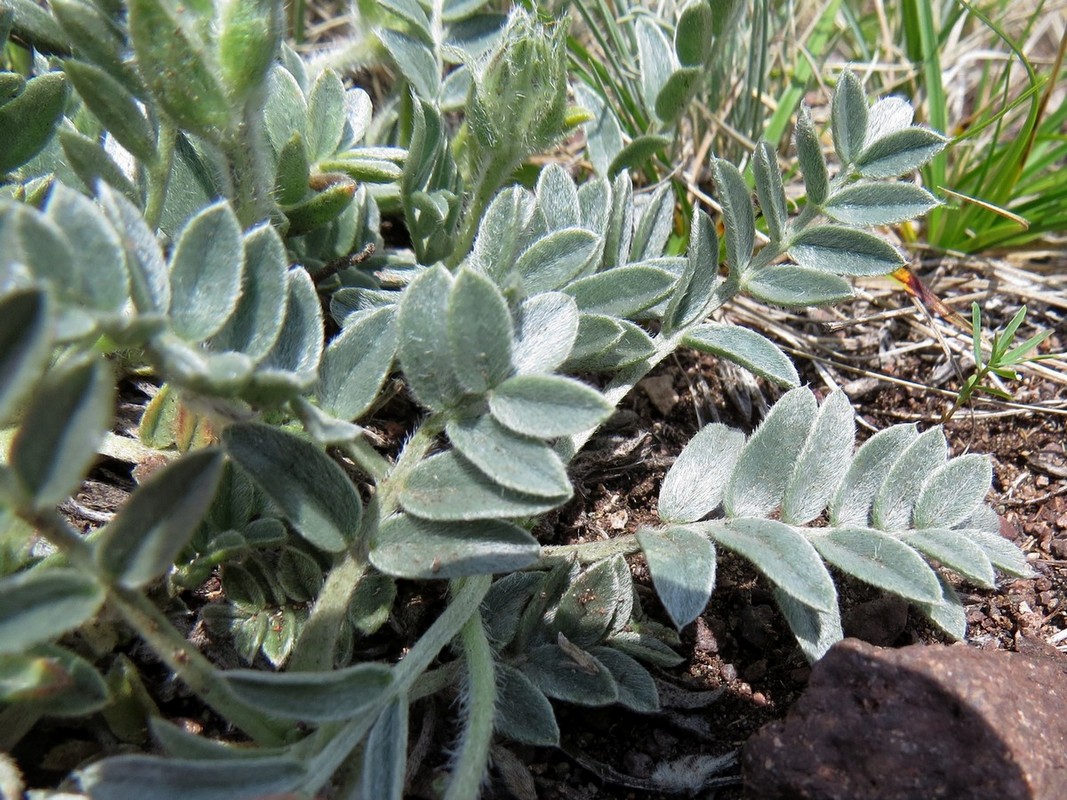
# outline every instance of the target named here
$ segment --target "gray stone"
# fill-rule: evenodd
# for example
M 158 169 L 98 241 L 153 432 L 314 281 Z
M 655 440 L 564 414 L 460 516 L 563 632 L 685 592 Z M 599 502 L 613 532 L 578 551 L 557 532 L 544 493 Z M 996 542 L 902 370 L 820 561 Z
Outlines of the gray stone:
M 809 686 L 785 719 L 765 726 L 747 742 L 742 754 L 746 797 L 763 800 L 916 800 L 920 798 L 944 798 L 954 800 L 1062 800 L 1067 797 L 1067 659 L 998 651 L 980 651 L 967 646 L 916 645 L 896 650 L 882 649 L 851 638 L 837 644 L 813 668 Z

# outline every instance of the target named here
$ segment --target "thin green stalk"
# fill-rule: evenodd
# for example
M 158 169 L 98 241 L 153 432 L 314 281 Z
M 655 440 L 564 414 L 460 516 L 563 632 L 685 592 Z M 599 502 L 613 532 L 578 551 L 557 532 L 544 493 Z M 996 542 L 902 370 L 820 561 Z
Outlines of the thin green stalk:
M 270 177 L 273 173 L 267 162 L 266 153 L 267 144 L 260 106 L 262 99 L 256 92 L 245 105 L 242 122 L 222 146 L 229 163 L 233 190 L 232 200 L 235 212 L 242 227 L 246 228 L 269 219 L 275 207 L 272 192 L 273 188 Z
M 466 800 L 477 796 L 488 766 L 489 753 L 493 735 L 493 721 L 496 703 L 496 680 L 493 656 L 479 612 L 469 617 L 460 634 L 460 641 L 466 665 L 467 679 L 464 706 L 466 717 L 459 750 L 452 773 L 452 777 L 445 795 L 445 800 Z
M 548 567 L 561 560 L 567 560 L 576 556 L 579 562 L 584 564 L 593 563 L 617 555 L 630 555 L 638 553 L 641 548 L 634 534 L 625 534 L 608 540 L 582 543 L 570 545 L 545 546 L 541 548 L 541 557 L 533 569 Z
M 338 638 L 353 594 L 367 569 L 364 559 L 350 550 L 329 572 L 326 580 L 315 601 L 310 614 L 293 649 L 293 653 L 289 666 L 289 671 L 325 671 L 331 669 Z
M 95 562 L 92 551 L 75 530 L 54 510 L 38 512 L 31 521 L 51 543 L 65 552 L 72 565 L 96 577 L 108 589 L 108 602 L 171 670 L 214 710 L 244 731 L 259 743 L 266 746 L 282 744 L 287 727 L 280 725 L 238 701 L 232 694 L 222 675 L 200 651 L 181 635 L 162 612 L 148 598 L 136 591 L 111 583 L 109 577 L 101 573 Z

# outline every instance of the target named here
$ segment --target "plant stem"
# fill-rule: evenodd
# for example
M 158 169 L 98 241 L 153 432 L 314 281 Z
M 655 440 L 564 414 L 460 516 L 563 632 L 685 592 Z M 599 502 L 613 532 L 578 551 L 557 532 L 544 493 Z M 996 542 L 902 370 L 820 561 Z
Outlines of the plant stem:
M 230 167 L 234 195 L 231 199 L 240 224 L 246 229 L 255 224 L 269 219 L 275 207 L 271 186 L 268 176 L 273 174 L 268 165 L 265 153 L 267 147 L 260 106 L 262 99 L 257 92 L 246 102 L 241 123 L 222 146 Z
M 460 748 L 444 800 L 462 800 L 477 796 L 488 765 L 489 753 L 493 732 L 493 720 L 496 703 L 495 665 L 480 613 L 473 613 L 463 627 L 460 637 L 467 668 L 466 696 L 463 703 L 466 717 Z
M 110 604 L 173 672 L 212 708 L 262 745 L 282 744 L 287 727 L 280 725 L 238 701 L 232 694 L 222 674 L 187 640 L 178 632 L 163 613 L 141 593 L 113 583 L 96 565 L 92 550 L 61 516 L 54 509 L 35 513 L 30 520 L 51 543 L 65 552 L 73 566 L 92 575 L 107 587 Z
M 338 639 L 351 598 L 367 568 L 364 558 L 349 550 L 340 561 L 330 571 L 295 645 L 289 667 L 289 671 L 324 671 L 332 668 Z
M 629 555 L 639 552 L 641 548 L 634 534 L 626 534 L 607 540 L 567 545 L 547 546 L 541 547 L 541 556 L 538 562 L 528 569 L 535 569 L 548 567 L 561 560 L 569 558 L 573 555 L 577 557 L 580 563 L 591 563 L 617 555 Z

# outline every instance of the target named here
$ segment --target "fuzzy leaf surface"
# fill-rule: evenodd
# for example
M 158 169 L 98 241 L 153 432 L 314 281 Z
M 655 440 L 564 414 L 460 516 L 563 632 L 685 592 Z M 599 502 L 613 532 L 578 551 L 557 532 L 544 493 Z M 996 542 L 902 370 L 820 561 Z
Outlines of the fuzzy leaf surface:
M 865 582 L 916 602 L 936 602 L 940 597 L 940 587 L 934 571 L 912 548 L 895 537 L 872 529 L 847 529 L 835 528 L 826 533 L 815 532 L 811 537 L 811 541 L 824 559 L 845 572 Z
M 663 520 L 674 523 L 694 522 L 712 512 L 720 505 L 730 476 L 745 444 L 745 434 L 718 423 L 712 423 L 703 427 L 687 444 L 664 477 L 659 496 L 658 513 Z
M 786 488 L 780 515 L 781 520 L 789 524 L 801 525 L 811 521 L 821 514 L 850 465 L 855 431 L 854 413 L 845 392 L 835 391 L 822 403 L 807 439 L 792 470 L 792 475 Z
M 260 489 L 273 501 L 302 536 L 317 547 L 330 552 L 340 552 L 354 538 L 360 526 L 362 508 L 359 496 L 345 472 L 321 450 L 310 443 L 270 426 L 257 423 L 235 423 L 225 429 L 222 438 L 227 453 L 249 474 Z
M 942 429 L 934 428 L 925 432 L 915 439 L 893 464 L 874 499 L 872 514 L 874 527 L 888 531 L 902 530 L 907 528 L 922 486 L 931 472 L 945 464 L 948 457 L 948 446 Z
M 19 573 L 0 579 L 0 654 L 18 654 L 35 645 L 47 642 L 91 619 L 103 603 L 104 597 L 103 587 L 90 576 L 71 568 L 54 568 L 46 571 L 38 570 Z
M 520 306 L 515 340 L 512 352 L 512 360 L 517 373 L 550 373 L 566 361 L 572 350 L 578 335 L 579 321 L 579 311 L 573 298 L 561 292 L 545 292 L 526 299 Z
M 852 288 L 846 280 L 830 273 L 787 264 L 776 264 L 747 274 L 743 279 L 743 289 L 749 294 L 772 305 L 787 307 L 826 305 L 842 301 L 852 296 Z
M 425 520 L 401 513 L 387 519 L 373 536 L 369 559 L 379 570 L 393 576 L 414 579 L 447 579 L 500 572 L 508 573 L 526 567 L 538 558 L 540 551 L 537 541 L 525 530 L 507 522 L 485 519 L 469 522 L 444 522 Z
M 738 364 L 753 373 L 783 386 L 794 387 L 799 386 L 799 377 L 792 362 L 779 347 L 761 334 L 741 326 L 719 323 L 703 323 L 692 328 L 683 339 L 683 344 L 699 351 L 721 357 Z
M 468 393 L 481 394 L 506 379 L 512 370 L 511 355 L 513 335 L 511 317 L 504 297 L 489 278 L 466 268 L 460 271 L 452 285 L 447 304 L 447 330 L 453 371 L 461 387 Z
M 595 706 L 606 705 L 617 701 L 619 696 L 618 685 L 607 668 L 590 654 L 575 645 L 569 645 L 568 650 L 556 644 L 548 644 L 531 650 L 521 668 L 523 672 L 539 690 L 549 697 L 584 706 Z
M 940 204 L 928 191 L 916 185 L 902 182 L 890 183 L 865 183 L 861 182 L 836 191 L 822 207 L 829 218 L 848 225 L 867 226 L 889 225 L 920 217 Z
M 924 483 L 912 513 L 912 526 L 919 529 L 931 527 L 953 527 L 965 521 L 983 501 L 989 490 L 992 480 L 992 467 L 988 457 L 977 454 L 966 454 L 951 460 L 936 470 Z
M 496 387 L 489 397 L 490 412 L 496 420 L 506 427 L 518 433 L 546 439 L 575 434 L 590 429 L 608 418 L 614 409 L 609 402 L 596 390 L 576 380 L 558 375 L 517 375 Z
M 847 472 L 836 492 L 830 507 L 830 521 L 832 525 L 843 527 L 869 527 L 871 508 L 879 490 L 896 460 L 919 435 L 913 425 L 900 424 L 890 427 L 876 433 L 861 446 L 854 456 Z
M 449 438 L 457 450 L 493 482 L 518 492 L 546 497 L 557 497 L 570 492 L 570 484 L 563 463 L 551 448 L 541 439 L 514 433 L 489 415 L 471 419 L 450 421 L 445 428 Z
M 352 420 L 361 416 L 373 403 L 392 365 L 398 342 L 395 309 L 381 308 L 359 316 L 348 324 L 326 349 L 321 366 L 317 396 L 324 408 L 339 419 Z
M 560 731 L 551 705 L 545 696 L 524 673 L 507 664 L 497 664 L 498 692 L 494 724 L 496 732 L 514 741 L 535 746 L 554 746 L 558 744 Z
M 555 497 L 535 496 L 508 489 L 489 479 L 470 462 L 454 451 L 447 451 L 424 460 L 413 470 L 400 493 L 401 504 L 411 513 L 426 520 L 445 521 L 462 521 L 527 516 L 547 511 L 565 502 L 572 495 L 570 490 Z
M 645 555 L 657 594 L 675 627 L 680 630 L 702 614 L 714 589 L 716 574 L 716 554 L 714 546 L 706 537 L 683 526 L 673 526 L 662 530 L 643 529 L 638 531 L 637 538 Z
M 924 128 L 914 126 L 889 133 L 877 139 L 864 148 L 854 164 L 856 169 L 864 178 L 894 178 L 920 168 L 946 147 L 947 140 L 937 132 Z
M 751 259 L 755 238 L 754 210 L 748 188 L 739 170 L 732 164 L 721 159 L 714 159 L 713 166 L 715 180 L 723 210 L 723 218 L 725 227 L 727 262 L 731 270 L 737 273 L 744 273 Z
M 293 759 L 275 756 L 260 758 L 236 758 L 228 760 L 173 759 L 139 755 L 124 755 L 98 761 L 77 773 L 78 783 L 92 800 L 142 800 L 147 796 L 160 800 L 238 800 L 282 794 L 296 789 L 307 777 L 306 766 Z
M 897 250 L 882 239 L 857 229 L 834 225 L 818 225 L 809 227 L 797 234 L 791 241 L 788 252 L 798 265 L 810 269 L 851 276 L 875 276 L 888 274 L 905 264 L 905 260 Z
M 169 568 L 193 535 L 214 496 L 223 468 L 222 454 L 216 449 L 203 449 L 191 453 L 159 470 L 140 486 L 113 521 L 108 524 L 96 547 L 96 559 L 100 566 L 126 587 L 135 588 L 155 580 Z
M 322 722 L 346 720 L 363 713 L 377 702 L 391 685 L 392 675 L 388 665 L 374 663 L 364 663 L 343 669 L 326 672 L 295 672 L 273 673 L 256 670 L 228 670 L 221 673 L 233 694 L 247 705 L 260 709 L 275 717 L 310 722 Z
M 50 344 L 49 319 L 50 304 L 46 293 L 40 289 L 26 289 L 9 293 L 0 298 L 0 422 L 5 421 L 28 391 L 47 364 Z
M 788 465 L 795 463 L 805 443 L 816 416 L 817 401 L 809 389 L 800 387 L 785 394 L 771 409 L 767 416 L 749 439 L 741 453 L 729 479 L 724 498 L 724 507 L 728 517 L 763 516 L 777 508 L 782 501 L 791 475 Z
M 837 593 L 832 580 L 819 554 L 806 537 L 791 527 L 777 520 L 741 518 L 722 523 L 718 522 L 700 523 L 700 530 L 710 535 L 715 542 L 737 553 L 748 560 L 774 584 L 797 601 L 818 611 L 829 611 L 836 608 Z

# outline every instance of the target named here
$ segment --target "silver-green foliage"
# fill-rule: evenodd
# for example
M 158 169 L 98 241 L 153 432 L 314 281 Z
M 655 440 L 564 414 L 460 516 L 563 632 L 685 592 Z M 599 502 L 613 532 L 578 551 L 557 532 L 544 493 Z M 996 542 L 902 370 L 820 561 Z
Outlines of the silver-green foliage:
M 892 98 L 871 106 L 847 72 L 833 106 L 835 145 L 842 167 L 832 179 L 809 115 L 801 113 L 795 138 L 808 198 L 792 217 L 774 151 L 760 144 L 751 166 L 769 243 L 757 246 L 756 210 L 742 174 L 725 160 L 713 161 L 726 241 L 706 212 L 693 213 L 685 255 L 670 251 L 675 205 L 668 185 L 640 195 L 626 170 L 578 185 L 561 166 L 544 167 L 532 189 L 504 185 L 522 160 L 568 131 L 563 25 L 548 33 L 526 14 L 484 15 L 480 0 L 383 2 L 378 34 L 414 90 L 396 99 L 401 147 L 360 147 L 372 125 L 368 98 L 279 44 L 280 2 L 133 0 L 127 4 L 63 0 L 47 10 L 22 0 L 0 22 L 65 58 L 63 74 L 36 55 L 33 78 L 7 77 L 0 130 L 8 139 L 0 214 L 0 422 L 18 428 L 0 471 L 4 518 L 32 524 L 61 552 L 0 564 L 0 700 L 32 718 L 110 710 L 124 691 L 59 639 L 87 623 L 121 618 L 208 705 L 258 743 L 253 751 L 212 742 L 156 720 L 151 734 L 167 757 L 128 755 L 87 766 L 77 777 L 91 798 L 238 797 L 318 791 L 355 765 L 366 796 L 402 796 L 410 702 L 428 687 L 458 685 L 465 701 L 449 796 L 466 798 L 478 790 L 494 735 L 537 746 L 559 742 L 552 700 L 655 711 L 659 698 L 647 667 L 678 664 L 677 635 L 643 614 L 624 554 L 643 550 L 661 601 L 678 627 L 702 613 L 714 588 L 717 547 L 738 551 L 769 579 L 803 650 L 814 658 L 841 634 L 829 565 L 912 600 L 948 633 L 963 635 L 959 602 L 948 583 L 926 563 L 931 558 L 980 585 L 992 585 L 994 568 L 1021 575 L 1027 567 L 983 504 L 990 468 L 979 456 L 949 460 L 941 432 L 891 427 L 853 452 L 852 410 L 840 393 L 819 404 L 806 388 L 787 393 L 751 437 L 715 424 L 697 433 L 663 481 L 659 509 L 665 525 L 608 543 L 546 550 L 534 534 L 536 519 L 573 496 L 567 463 L 639 379 L 681 345 L 718 355 L 788 388 L 800 383 L 789 357 L 761 334 L 707 318 L 740 292 L 783 305 L 832 303 L 851 293 L 846 277 L 888 273 L 903 262 L 896 249 L 861 228 L 923 212 L 934 201 L 922 188 L 894 179 L 927 160 L 944 140 L 911 124 L 910 106 Z M 167 383 L 146 427 L 168 414 L 202 414 L 218 427 L 219 441 L 174 459 L 144 482 L 101 533 L 82 538 L 54 509 L 76 489 L 113 419 L 114 378 L 99 349 L 137 347 Z M 449 581 L 449 602 L 396 665 L 357 657 L 359 639 L 387 629 L 399 579 Z M 155 602 L 201 584 L 217 569 L 226 599 L 202 611 L 209 632 L 228 637 L 248 669 L 218 670 L 177 631 Z M 664 70 L 645 75 L 645 99 L 659 110 L 699 68 L 699 41 L 716 23 L 690 2 Z M 361 424 L 401 381 L 424 414 L 394 461 L 381 455 Z M 384 246 L 377 200 L 406 221 L 411 249 Z M 670 44 L 646 16 L 639 23 L 646 61 Z M 465 133 L 457 142 L 441 111 L 465 110 Z M 449 644 L 463 673 L 431 666 Z M 323 299 L 340 331 L 326 343 Z M 609 381 L 601 391 L 574 376 L 593 372 Z

